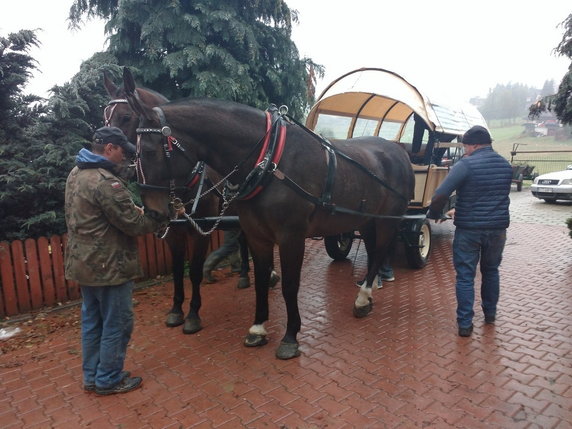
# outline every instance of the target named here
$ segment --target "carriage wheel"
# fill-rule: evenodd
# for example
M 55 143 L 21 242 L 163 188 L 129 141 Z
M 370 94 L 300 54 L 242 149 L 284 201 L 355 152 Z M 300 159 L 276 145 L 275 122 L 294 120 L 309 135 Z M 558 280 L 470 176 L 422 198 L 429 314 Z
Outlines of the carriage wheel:
M 353 242 L 354 236 L 353 231 L 349 233 L 344 233 L 337 235 L 324 237 L 324 242 L 327 253 L 331 258 L 337 261 L 345 260 L 351 249 Z
M 429 258 L 431 247 L 431 228 L 428 219 L 414 224 L 414 232 L 418 231 L 418 241 L 412 246 L 405 246 L 406 257 L 410 266 L 413 268 L 423 268 L 427 263 Z

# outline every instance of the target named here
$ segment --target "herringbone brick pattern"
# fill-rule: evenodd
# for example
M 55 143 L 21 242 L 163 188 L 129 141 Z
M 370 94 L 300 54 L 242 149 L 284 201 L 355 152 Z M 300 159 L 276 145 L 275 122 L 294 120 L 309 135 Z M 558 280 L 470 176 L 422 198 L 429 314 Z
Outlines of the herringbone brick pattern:
M 477 301 L 474 333 L 470 339 L 457 337 L 455 318 L 454 273 L 451 262 L 451 225 L 434 226 L 434 247 L 429 265 L 421 271 L 408 269 L 400 252 L 393 258 L 397 280 L 374 292 L 374 310 L 366 319 L 354 319 L 351 309 L 358 290 L 353 283 L 363 276 L 365 264 L 364 248 L 351 250 L 351 260 L 335 264 L 327 257 L 321 241 L 308 240 L 299 299 L 303 321 L 300 337 L 302 356 L 288 361 L 278 361 L 273 355 L 285 327 L 285 309 L 279 288 L 271 291 L 270 343 L 263 348 L 247 349 L 241 343 L 253 319 L 254 290 L 235 290 L 235 277 L 204 287 L 202 316 L 205 329 L 193 336 L 184 335 L 179 328 L 165 328 L 164 318 L 169 306 L 172 285 L 168 283 L 137 291 L 136 324 L 125 367 L 145 380 L 142 388 L 128 394 L 105 397 L 84 393 L 81 387 L 81 364 L 77 324 L 48 336 L 45 342 L 0 356 L 0 428 L 12 428 L 298 428 L 572 428 L 572 243 L 564 226 L 512 222 L 502 268 L 501 302 L 496 326 L 485 325 Z M 78 307 L 70 310 L 77 319 Z

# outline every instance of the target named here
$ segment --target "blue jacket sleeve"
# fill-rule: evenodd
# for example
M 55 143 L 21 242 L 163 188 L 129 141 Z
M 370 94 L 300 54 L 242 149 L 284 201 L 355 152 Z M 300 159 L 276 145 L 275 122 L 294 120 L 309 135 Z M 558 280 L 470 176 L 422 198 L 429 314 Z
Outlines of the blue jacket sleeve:
M 432 198 L 427 217 L 431 219 L 437 219 L 441 218 L 442 211 L 450 195 L 464 183 L 470 172 L 467 164 L 461 160 L 450 171 L 446 178 L 436 190 Z

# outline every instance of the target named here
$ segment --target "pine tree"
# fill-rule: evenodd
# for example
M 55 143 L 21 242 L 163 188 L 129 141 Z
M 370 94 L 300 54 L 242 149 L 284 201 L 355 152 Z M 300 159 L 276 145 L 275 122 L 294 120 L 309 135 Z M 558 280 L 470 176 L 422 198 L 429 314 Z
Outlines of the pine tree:
M 307 83 L 308 77 L 323 75 L 323 68 L 307 58 L 300 59 L 297 48 L 290 38 L 292 25 L 297 19 L 296 13 L 290 10 L 283 0 L 256 0 L 247 2 L 236 0 L 173 0 L 166 2 L 162 0 L 151 0 L 144 2 L 136 0 L 113 1 L 105 0 L 76 0 L 70 11 L 70 20 L 78 26 L 83 16 L 97 16 L 108 20 L 106 27 L 110 42 L 109 49 L 117 58 L 120 64 L 130 66 L 142 84 L 159 92 L 171 99 L 190 96 L 228 99 L 264 109 L 271 103 L 288 105 L 292 114 L 300 119 L 313 101 L 313 81 Z
M 570 14 L 561 24 L 564 29 L 564 33 L 561 41 L 554 51 L 559 55 L 568 57 L 571 61 L 568 71 L 564 76 L 559 85 L 557 93 L 552 95 L 546 96 L 529 107 L 529 116 L 532 118 L 538 117 L 543 111 L 549 110 L 553 110 L 559 120 L 564 124 L 572 125 L 572 14 Z

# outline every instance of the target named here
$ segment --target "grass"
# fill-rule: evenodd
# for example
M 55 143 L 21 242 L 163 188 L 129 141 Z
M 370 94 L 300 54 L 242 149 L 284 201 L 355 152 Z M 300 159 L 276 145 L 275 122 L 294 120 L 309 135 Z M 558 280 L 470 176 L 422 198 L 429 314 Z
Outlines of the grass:
M 510 162 L 511 158 L 511 152 L 515 144 L 518 144 L 518 150 L 523 151 L 572 151 L 572 135 L 567 139 L 563 140 L 552 137 L 533 137 L 522 134 L 523 128 L 521 125 L 510 125 L 508 126 L 490 126 L 490 130 L 494 141 L 493 148 Z M 564 169 L 568 164 L 572 164 L 572 152 L 566 153 L 526 154 L 516 155 L 513 159 L 513 163 L 523 163 L 536 166 L 534 172 L 541 174 L 552 171 L 556 171 Z

